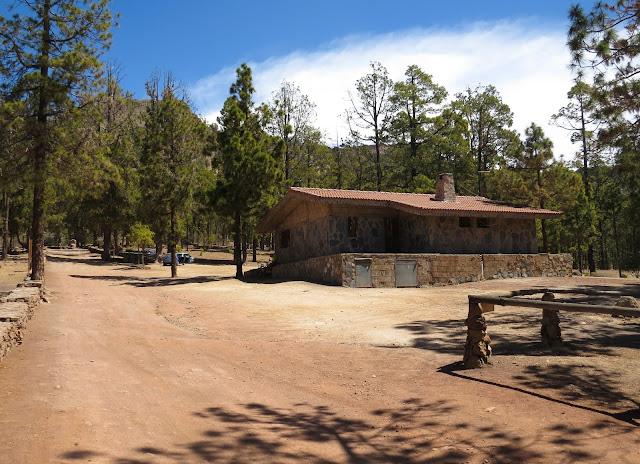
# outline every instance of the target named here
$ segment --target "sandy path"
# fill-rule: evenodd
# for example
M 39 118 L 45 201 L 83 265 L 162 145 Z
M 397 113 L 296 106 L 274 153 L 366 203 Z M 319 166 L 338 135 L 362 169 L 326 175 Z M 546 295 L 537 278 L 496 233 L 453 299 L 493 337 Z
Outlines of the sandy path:
M 477 371 L 456 371 L 463 343 L 466 294 L 492 289 L 550 285 L 543 279 L 525 279 L 426 289 L 348 289 L 298 282 L 251 284 L 227 278 L 234 273 L 231 266 L 181 266 L 179 280 L 167 280 L 168 269 L 155 265 L 143 270 L 121 265 L 103 265 L 82 250 L 51 251 L 46 284 L 52 295 L 51 303 L 41 305 L 26 332 L 26 341 L 0 362 L 0 462 L 33 463 L 60 462 L 143 463 L 222 462 L 408 462 L 640 462 L 640 404 L 638 347 L 626 339 L 640 332 L 636 321 L 584 318 L 609 336 L 609 343 L 578 330 L 565 332 L 575 338 L 574 351 L 528 353 L 539 328 L 517 312 L 494 316 L 495 366 Z M 580 357 L 588 347 L 598 349 L 596 356 Z M 567 279 L 554 284 L 575 284 L 583 281 Z M 607 285 L 629 283 L 600 279 Z

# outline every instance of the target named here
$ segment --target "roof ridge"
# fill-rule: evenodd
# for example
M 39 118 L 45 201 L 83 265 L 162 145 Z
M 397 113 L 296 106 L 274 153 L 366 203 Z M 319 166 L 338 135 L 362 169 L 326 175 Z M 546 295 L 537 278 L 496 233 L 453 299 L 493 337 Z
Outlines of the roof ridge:
M 382 194 L 405 195 L 428 196 L 436 195 L 434 193 L 425 193 L 403 192 L 395 192 L 383 191 L 369 190 L 347 189 L 321 188 L 312 187 L 290 187 L 290 190 L 302 191 L 307 190 L 333 191 L 342 192 L 354 192 L 372 194 Z

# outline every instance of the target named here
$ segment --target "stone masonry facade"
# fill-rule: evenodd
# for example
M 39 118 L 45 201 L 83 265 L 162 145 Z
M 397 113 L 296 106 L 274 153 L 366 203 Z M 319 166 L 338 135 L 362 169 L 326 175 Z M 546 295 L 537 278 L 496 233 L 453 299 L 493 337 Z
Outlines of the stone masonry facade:
M 404 214 L 391 218 L 378 215 L 357 215 L 351 216 L 325 216 L 312 221 L 282 226 L 276 233 L 276 262 L 281 263 L 289 263 L 306 260 L 313 257 L 347 253 L 383 253 L 391 251 L 402 253 L 430 253 L 479 254 L 488 253 L 529 254 L 537 252 L 535 220 L 531 219 L 483 218 L 472 217 L 466 218 L 469 223 L 461 223 L 460 218 L 453 216 L 420 216 Z M 388 250 L 389 243 L 387 239 L 388 221 L 395 220 L 396 234 L 395 250 Z M 283 240 L 283 234 L 287 234 L 287 240 Z
M 273 269 L 273 276 L 277 278 L 293 278 L 349 287 L 357 287 L 357 262 L 368 264 L 371 286 L 375 288 L 396 287 L 396 267 L 398 262 L 416 262 L 417 287 L 423 287 L 455 284 L 474 281 L 505 278 L 554 276 L 567 277 L 572 275 L 572 257 L 568 254 L 427 254 L 347 253 L 318 257 L 292 263 L 275 265 Z

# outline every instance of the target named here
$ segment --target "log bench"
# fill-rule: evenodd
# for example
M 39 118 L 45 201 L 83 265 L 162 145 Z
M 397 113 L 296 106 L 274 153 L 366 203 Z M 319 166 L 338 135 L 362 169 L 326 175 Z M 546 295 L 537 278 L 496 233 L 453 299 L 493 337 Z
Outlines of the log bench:
M 495 311 L 495 306 L 515 306 L 520 307 L 542 309 L 542 324 L 541 331 L 542 343 L 548 346 L 556 346 L 562 342 L 558 311 L 575 312 L 597 314 L 608 314 L 614 316 L 640 317 L 640 308 L 609 305 L 595 305 L 579 303 L 567 303 L 555 301 L 555 294 L 572 294 L 596 296 L 619 297 L 619 302 L 636 301 L 618 291 L 592 291 L 588 289 L 525 289 L 508 292 L 492 293 L 468 296 L 469 306 L 468 316 L 465 322 L 468 328 L 463 361 L 465 368 L 478 368 L 488 364 L 492 351 L 490 344 L 491 340 L 487 332 L 487 323 L 483 313 Z M 520 297 L 542 294 L 542 299 L 520 298 Z

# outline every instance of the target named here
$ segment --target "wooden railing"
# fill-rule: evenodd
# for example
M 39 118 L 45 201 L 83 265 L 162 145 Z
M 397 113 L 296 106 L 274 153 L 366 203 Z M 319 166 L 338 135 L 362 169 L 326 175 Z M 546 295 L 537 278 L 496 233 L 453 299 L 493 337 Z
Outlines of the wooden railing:
M 480 295 L 468 295 L 469 312 L 465 323 L 468 327 L 463 360 L 465 368 L 477 368 L 487 364 L 492 353 L 490 337 L 487 333 L 487 323 L 483 313 L 495 311 L 495 306 L 514 306 L 526 308 L 535 308 L 543 310 L 541 331 L 543 344 L 553 346 L 562 342 L 559 324 L 558 311 L 575 312 L 597 314 L 606 314 L 615 316 L 640 317 L 640 308 L 628 307 L 623 307 L 615 305 L 597 305 L 555 301 L 555 294 L 573 294 L 603 297 L 628 297 L 624 292 L 615 290 L 609 291 L 595 291 L 588 289 L 564 288 L 560 289 L 526 289 L 507 292 L 491 293 Z M 532 295 L 542 294 L 541 301 L 530 298 L 518 298 Z M 632 298 L 626 301 L 636 301 Z

